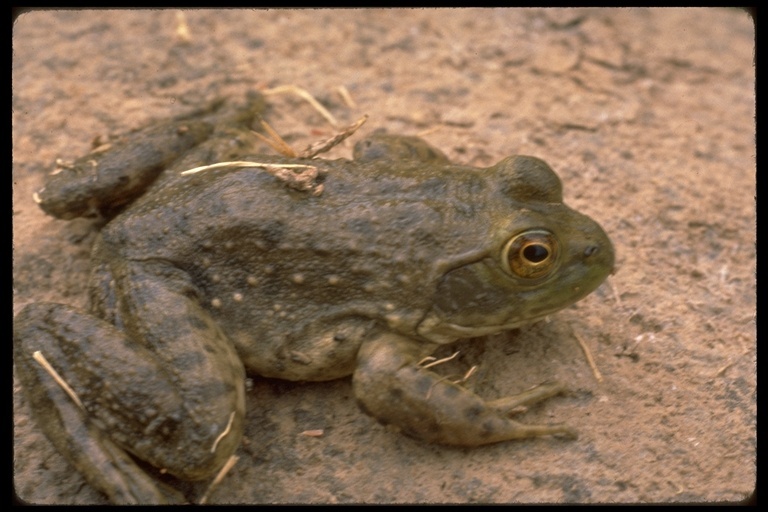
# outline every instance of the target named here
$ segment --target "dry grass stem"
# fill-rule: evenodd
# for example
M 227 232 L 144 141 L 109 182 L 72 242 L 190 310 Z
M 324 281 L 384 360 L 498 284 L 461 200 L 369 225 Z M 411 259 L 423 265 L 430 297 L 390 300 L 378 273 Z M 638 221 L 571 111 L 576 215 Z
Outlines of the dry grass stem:
M 269 136 L 269 138 L 257 132 L 251 131 L 254 135 L 267 144 L 275 151 L 289 158 L 297 158 L 298 156 L 295 151 L 266 121 L 260 118 L 260 123 Z
M 178 40 L 183 43 L 188 43 L 192 40 L 188 24 L 186 20 L 186 17 L 183 11 L 179 10 L 176 13 L 176 22 L 177 24 L 175 34 Z
M 75 392 L 50 364 L 40 351 L 35 351 L 33 354 L 33 358 L 49 373 L 58 385 L 65 391 L 81 410 L 85 411 L 84 406 Z
M 733 364 L 733 361 L 729 361 L 728 363 L 723 366 L 720 369 L 719 368 L 715 374 L 715 377 L 719 377 L 723 375 Z
M 266 96 L 268 95 L 287 94 L 294 94 L 305 100 L 314 108 L 335 128 L 338 126 L 338 122 L 332 114 L 326 109 L 307 91 L 295 85 L 286 85 L 260 91 Z
M 344 102 L 348 108 L 352 109 L 357 108 L 357 106 L 348 90 L 345 86 L 342 85 L 337 88 L 337 91 Z
M 187 175 L 218 168 L 260 168 L 271 174 L 283 182 L 290 188 L 300 191 L 309 191 L 312 195 L 317 196 L 321 195 L 324 187 L 322 183 L 317 183 L 317 178 L 323 174 L 316 166 L 301 164 L 280 164 L 244 161 L 233 161 L 229 162 L 220 162 L 183 171 L 181 175 Z
M 586 344 L 579 334 L 574 331 L 573 334 L 575 338 L 576 338 L 584 353 L 588 363 L 592 370 L 594 376 L 598 382 L 602 382 L 603 378 L 596 365 L 590 351 Z
M 430 128 L 428 128 L 417 133 L 416 136 L 420 137 L 424 137 L 440 130 L 443 128 L 441 125 L 437 125 Z
M 187 170 L 180 173 L 182 175 L 187 175 L 209 170 L 220 168 L 233 168 L 246 167 L 265 168 L 263 169 L 278 167 L 287 169 L 314 168 L 312 165 L 298 164 L 280 164 L 244 161 L 229 161 L 227 162 L 220 162 Z
M 350 125 L 329 139 L 315 143 L 306 148 L 299 156 L 302 158 L 313 158 L 320 154 L 328 151 L 345 140 L 357 131 L 368 119 L 368 115 L 364 115 L 354 123 Z
M 235 465 L 239 459 L 236 455 L 232 455 L 227 461 L 216 476 L 207 489 L 201 498 L 198 504 L 205 504 L 210 496 L 213 490 L 221 481 L 224 477 L 231 469 Z
M 211 449 L 211 453 L 214 453 L 217 446 L 220 441 L 230 432 L 233 422 L 235 415 L 235 411 L 232 411 L 230 415 L 228 423 L 224 430 L 215 440 L 213 444 Z
M 474 375 L 478 369 L 478 365 L 473 365 L 462 377 L 456 380 L 452 381 L 454 384 L 461 385 L 467 382 L 472 375 Z
M 434 366 L 447 362 L 454 359 L 458 356 L 460 352 L 456 351 L 455 353 L 448 357 L 437 360 L 433 357 L 424 358 L 423 360 L 419 362 L 419 366 L 428 360 L 432 361 L 422 367 L 423 369 L 427 369 Z

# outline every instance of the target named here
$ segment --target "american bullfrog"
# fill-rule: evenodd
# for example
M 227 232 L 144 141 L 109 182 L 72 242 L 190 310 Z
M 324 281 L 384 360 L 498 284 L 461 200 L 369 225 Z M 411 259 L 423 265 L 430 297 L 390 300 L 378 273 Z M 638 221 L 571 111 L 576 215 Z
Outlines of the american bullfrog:
M 576 437 L 566 425 L 527 425 L 508 418 L 514 409 L 546 399 L 565 389 L 553 381 L 519 395 L 488 401 L 436 373 L 428 357 L 441 345 L 516 328 L 540 319 L 583 298 L 599 286 L 614 267 L 612 244 L 599 224 L 563 204 L 561 181 L 544 161 L 528 156 L 510 156 L 485 169 L 456 164 L 419 138 L 377 133 L 355 145 L 353 160 L 295 159 L 254 154 L 255 140 L 249 131 L 264 102 L 255 94 L 240 106 L 220 101 L 191 114 L 132 132 L 59 169 L 35 196 L 43 210 L 59 218 L 98 217 L 107 222 L 93 243 L 89 313 L 56 303 L 30 303 L 14 320 L 15 362 L 36 419 L 57 449 L 96 487 L 117 503 L 160 503 L 174 498 L 134 461 L 132 456 L 184 480 L 212 477 L 239 446 L 244 426 L 246 373 L 295 381 L 323 381 L 351 375 L 355 399 L 366 414 L 411 436 L 446 445 L 471 446 L 545 435 Z M 253 165 L 182 173 L 202 165 L 231 160 L 252 161 Z

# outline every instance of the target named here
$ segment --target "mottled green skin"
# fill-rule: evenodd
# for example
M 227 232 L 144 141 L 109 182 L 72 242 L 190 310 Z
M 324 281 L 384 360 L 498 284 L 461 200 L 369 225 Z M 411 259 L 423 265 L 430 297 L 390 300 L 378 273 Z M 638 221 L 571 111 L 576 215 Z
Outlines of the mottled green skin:
M 311 162 L 253 154 L 245 129 L 262 106 L 255 96 L 245 108 L 212 107 L 190 117 L 131 134 L 104 154 L 126 166 L 110 168 L 115 198 L 106 189 L 92 190 L 99 167 L 86 157 L 74 165 L 73 180 L 80 180 L 77 205 L 69 207 L 63 187 L 50 181 L 39 196 L 43 209 L 63 218 L 94 213 L 108 216 L 125 207 L 102 231 L 94 246 L 90 315 L 59 304 L 31 304 L 15 318 L 16 364 L 39 423 L 60 451 L 96 486 L 117 502 L 160 502 L 179 498 L 156 484 L 126 456 L 124 450 L 186 480 L 213 475 L 238 446 L 243 429 L 245 372 L 292 380 L 329 380 L 352 374 L 355 396 L 365 412 L 410 434 L 432 442 L 468 446 L 547 434 L 574 435 L 567 426 L 525 426 L 506 417 L 514 407 L 539 401 L 563 389 L 551 383 L 525 395 L 487 402 L 418 364 L 440 344 L 521 326 L 571 304 L 594 290 L 613 269 L 613 251 L 607 236 L 595 222 L 563 205 L 559 179 L 540 159 L 512 156 L 485 170 L 451 164 L 443 154 L 416 138 L 376 135 L 357 144 L 354 160 L 311 160 L 319 170 L 323 193 L 295 190 L 262 168 L 211 170 L 185 176 L 179 172 L 199 165 L 230 159 L 280 163 Z M 545 229 L 557 242 L 557 253 L 544 275 L 533 279 L 515 275 L 504 263 L 506 243 L 520 233 Z M 84 414 L 30 355 L 40 350 L 83 402 Z M 162 148 L 184 146 L 180 160 L 169 164 L 166 150 L 152 150 L 153 143 Z M 132 168 L 152 177 L 135 179 Z

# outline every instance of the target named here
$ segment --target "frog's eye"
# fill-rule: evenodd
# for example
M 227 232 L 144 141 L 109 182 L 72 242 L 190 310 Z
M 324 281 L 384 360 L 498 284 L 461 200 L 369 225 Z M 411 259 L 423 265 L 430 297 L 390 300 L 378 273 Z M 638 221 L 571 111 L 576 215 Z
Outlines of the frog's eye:
M 510 239 L 505 246 L 501 255 L 501 263 L 504 270 L 513 275 L 528 279 L 535 279 L 545 276 L 555 269 L 558 255 L 558 244 L 554 234 L 544 230 L 531 230 L 519 234 Z

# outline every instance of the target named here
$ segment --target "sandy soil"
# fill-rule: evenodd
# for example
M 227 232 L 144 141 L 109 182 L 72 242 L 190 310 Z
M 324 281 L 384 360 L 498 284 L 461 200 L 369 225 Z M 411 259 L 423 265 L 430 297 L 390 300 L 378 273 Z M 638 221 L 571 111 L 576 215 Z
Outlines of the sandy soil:
M 288 383 L 254 378 L 248 401 L 248 427 L 238 463 L 210 498 L 213 503 L 572 502 L 662 502 L 743 500 L 754 490 L 756 470 L 755 183 L 753 23 L 744 11 L 719 9 L 615 10 L 467 9 L 463 10 L 249 11 L 187 11 L 189 42 L 178 35 L 175 11 L 101 11 L 31 12 L 16 20 L 13 37 L 13 179 L 14 309 L 42 299 L 83 306 L 94 226 L 86 221 L 63 222 L 46 217 L 30 199 L 57 158 L 74 158 L 87 152 L 96 136 L 124 131 L 185 110 L 216 93 L 242 95 L 247 89 L 296 83 L 317 96 L 343 123 L 370 114 L 361 136 L 377 128 L 404 134 L 422 134 L 457 162 L 485 166 L 511 154 L 531 154 L 546 159 L 563 178 L 567 203 L 599 220 L 617 247 L 618 273 L 585 301 L 525 330 L 463 344 L 459 372 L 477 363 L 481 371 L 467 384 L 488 398 L 514 393 L 551 378 L 565 381 L 573 391 L 523 415 L 525 422 L 565 421 L 580 430 L 579 440 L 541 439 L 506 443 L 470 450 L 426 445 L 384 429 L 356 409 L 348 380 L 319 384 Z M 106 502 L 52 448 L 33 423 L 18 383 L 14 381 L 14 483 L 18 498 L 32 503 L 97 504 Z M 274 97 L 270 121 L 298 148 L 331 132 L 320 116 L 299 99 Z M 597 380 L 575 336 L 583 338 L 603 379 Z M 187 487 L 189 499 L 198 500 L 207 483 Z M 345 85 L 357 105 L 349 107 L 336 91 Z M 301 435 L 311 429 L 323 429 L 321 438 Z M 349 156 L 349 148 L 339 148 L 334 156 Z

